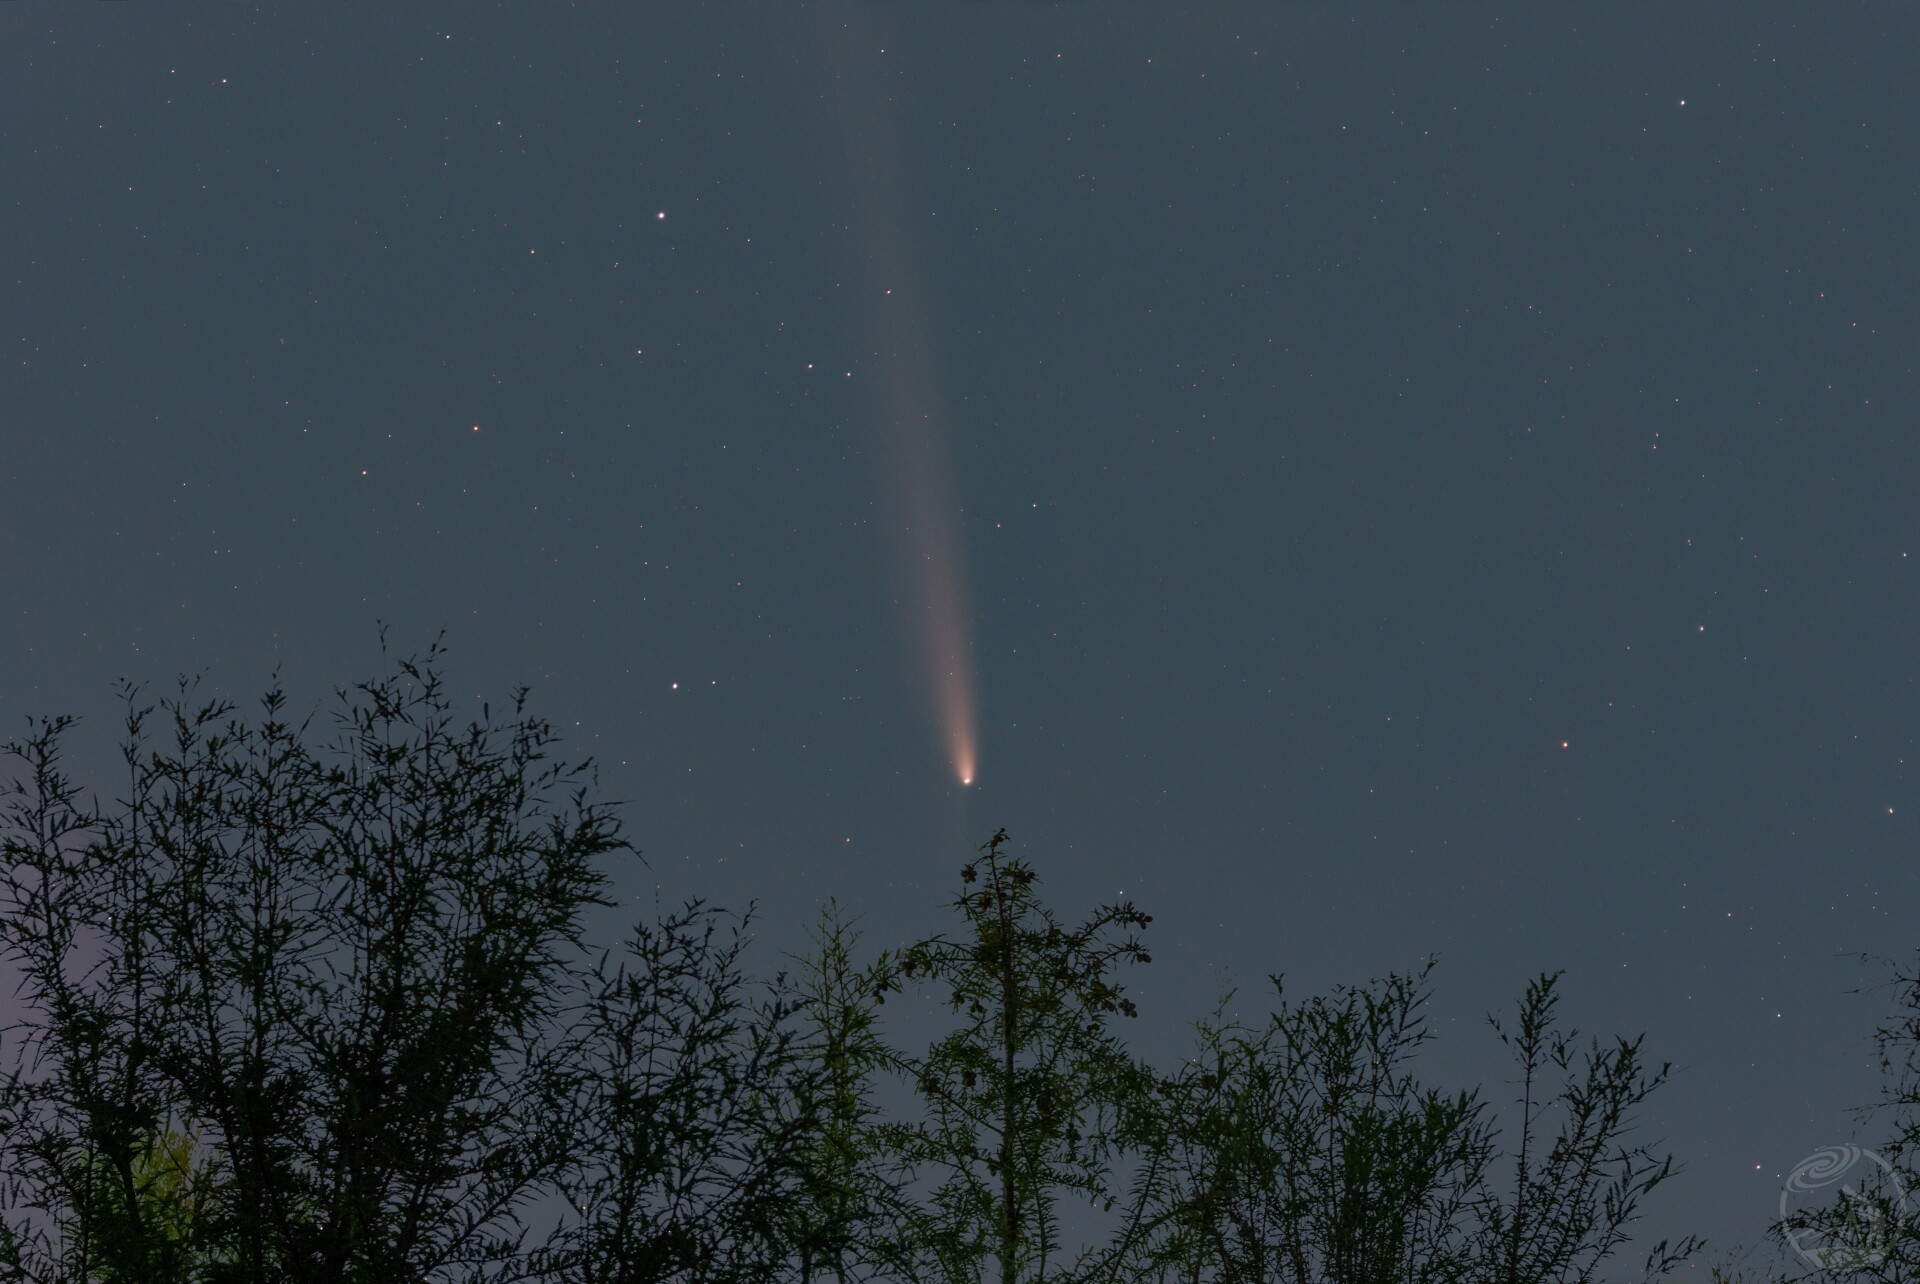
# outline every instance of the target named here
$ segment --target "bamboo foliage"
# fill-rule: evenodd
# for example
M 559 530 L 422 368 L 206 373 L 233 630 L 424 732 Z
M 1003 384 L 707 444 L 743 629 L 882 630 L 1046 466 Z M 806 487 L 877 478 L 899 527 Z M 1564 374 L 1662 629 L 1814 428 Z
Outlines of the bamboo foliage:
M 1646 1196 L 1674 1175 L 1671 1158 L 1628 1142 L 1637 1107 L 1666 1081 L 1633 1040 L 1582 1043 L 1556 1023 L 1556 977 L 1540 977 L 1495 1030 L 1518 1071 L 1515 1102 L 1423 1084 L 1417 1072 L 1431 968 L 1297 1001 L 1275 979 L 1271 1012 L 1245 1024 L 1215 1011 L 1183 1065 L 1156 1069 L 1127 1045 L 1149 916 L 1128 902 L 1066 920 L 1045 901 L 1037 869 L 998 831 L 961 869 L 950 931 L 866 955 L 856 926 L 830 905 L 790 971 L 757 978 L 747 964 L 756 917 L 695 902 L 639 918 L 616 948 L 593 945 L 582 926 L 631 851 L 588 763 L 568 763 L 518 692 L 506 718 L 454 719 L 435 650 L 340 694 L 330 720 L 292 718 L 278 688 L 249 717 L 186 686 L 152 705 L 126 691 L 125 797 L 109 806 L 83 795 L 62 766 L 67 719 L 29 723 L 0 819 L 0 954 L 17 985 L 15 1018 L 0 1040 L 0 1281 L 293 1284 L 540 1280 L 554 1284 L 878 1284 L 1268 1284 L 1592 1284 L 1623 1247 Z M 902 1047 L 887 1000 L 931 999 L 942 1016 L 923 1047 Z M 1648 1258 L 1655 1275 L 1694 1249 L 1686 1239 Z

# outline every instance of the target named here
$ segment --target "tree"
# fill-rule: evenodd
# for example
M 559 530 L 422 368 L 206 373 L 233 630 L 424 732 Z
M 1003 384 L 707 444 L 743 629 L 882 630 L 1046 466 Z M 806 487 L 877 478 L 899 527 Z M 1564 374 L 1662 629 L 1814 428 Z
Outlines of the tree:
M 801 960 L 795 995 L 804 1030 L 798 1054 L 814 1073 L 799 1081 L 811 1096 L 805 1112 L 812 1124 L 801 1157 L 801 1175 L 789 1235 L 799 1284 L 829 1277 L 837 1284 L 912 1268 L 912 1207 L 903 1197 L 882 1138 L 884 1118 L 875 1098 L 879 1076 L 902 1070 L 902 1058 L 881 1038 L 877 1009 L 899 985 L 897 960 L 886 950 L 862 967 L 854 958 L 860 936 L 831 903 L 813 931 L 813 952 Z
M 35 1018 L 12 1023 L 13 1059 L 0 1090 L 0 1205 L 8 1215 L 0 1252 L 14 1277 L 50 1283 L 66 1281 L 182 1278 L 204 1203 L 195 1198 L 183 1228 L 177 1201 L 154 1191 L 165 1172 L 151 1162 L 166 1122 L 180 1114 L 181 1095 L 163 1068 L 172 1029 L 168 969 L 157 956 L 157 906 L 149 894 L 163 860 L 148 843 L 116 844 L 130 827 L 90 807 L 62 767 L 61 741 L 72 719 L 32 720 L 26 742 L 9 747 L 24 770 L 8 792 L 0 841 L 0 949 L 17 975 L 16 995 Z M 137 788 L 141 772 L 131 743 L 125 756 Z M 130 711 L 133 735 L 145 715 Z
M 1484 1177 L 1491 1148 L 1482 1105 L 1471 1092 L 1450 1095 L 1421 1087 L 1405 1066 L 1428 1035 L 1421 1015 L 1426 969 L 1412 976 L 1393 975 L 1371 988 L 1344 988 L 1298 1005 L 1283 1003 L 1261 1030 L 1219 1018 L 1200 1024 L 1200 1054 L 1163 1087 L 1170 1179 L 1162 1195 L 1162 1240 L 1151 1259 L 1158 1279 L 1347 1283 L 1463 1279 L 1463 1246 L 1456 1242 L 1456 1223 Z
M 798 1056 L 792 1004 L 777 981 L 766 1000 L 755 1002 L 739 960 L 752 914 L 721 935 L 727 915 L 696 902 L 654 924 L 638 923 L 621 962 L 609 971 L 606 957 L 595 967 L 573 1054 L 575 1153 L 559 1185 L 577 1215 L 536 1258 L 543 1277 L 572 1284 L 641 1284 L 654 1281 L 761 1281 L 773 1278 L 787 1258 L 805 1150 L 813 1133 L 814 1068 Z
M 1121 982 L 1150 918 L 1130 904 L 1105 906 L 1070 926 L 1043 904 L 1034 870 L 997 832 L 961 870 L 958 931 L 858 963 L 856 933 L 830 909 L 796 975 L 755 982 L 743 962 L 755 919 L 694 903 L 636 924 L 619 952 L 589 953 L 581 919 L 605 898 L 605 862 L 629 851 L 612 811 L 592 799 L 592 764 L 567 765 L 519 691 L 507 718 L 457 723 L 443 691 L 437 648 L 339 696 L 330 739 L 289 718 L 277 686 L 251 720 L 186 685 L 153 706 L 126 690 L 126 799 L 109 807 L 84 799 L 61 765 L 68 720 L 30 722 L 0 819 L 0 949 L 22 1004 L 0 1073 L 0 1279 L 46 1284 L 319 1284 L 539 1280 L 546 1284 L 744 1284 L 748 1281 L 1081 1284 L 1158 1280 L 1325 1284 L 1591 1284 L 1624 1241 L 1643 1197 L 1673 1174 L 1671 1158 L 1627 1142 L 1635 1110 L 1668 1076 L 1643 1064 L 1639 1039 L 1585 1044 L 1556 1025 L 1556 976 L 1529 985 L 1513 1024 L 1493 1023 L 1521 1071 L 1508 1142 L 1479 1094 L 1425 1088 L 1410 1067 L 1423 1042 L 1427 971 L 1276 1008 L 1263 1026 L 1204 1021 L 1198 1057 L 1168 1076 L 1134 1059 L 1118 1030 L 1136 1011 Z M 908 985 L 926 986 L 952 1014 L 923 1055 L 898 1052 L 880 1029 L 879 1006 Z M 1920 1016 L 1882 1033 L 1889 1064 L 1915 1065 Z M 1084 1202 L 1107 1221 L 1085 1236 L 1062 1211 Z M 538 1200 L 566 1207 L 531 1247 Z M 1878 1279 L 1911 1279 L 1905 1240 Z M 1901 1163 L 1920 1150 L 1912 1127 L 1901 1134 Z M 1656 1245 L 1650 1271 L 1687 1253 Z M 1894 1097 L 1920 1103 L 1911 1072 Z
M 340 696 L 332 744 L 315 749 L 275 688 L 252 723 L 221 701 L 195 702 L 189 686 L 159 706 L 171 725 L 170 743 L 156 748 L 145 734 L 151 712 L 128 693 L 129 799 L 112 813 L 89 810 L 57 766 L 62 722 L 39 724 L 20 753 L 29 770 L 14 797 L 0 878 L 6 951 L 28 980 L 23 996 L 36 1022 L 8 1084 L 5 1168 L 39 1179 L 13 1191 L 42 1223 L 17 1235 L 33 1278 L 76 1279 L 99 1273 L 225 1281 L 475 1279 L 512 1270 L 522 1257 L 517 1208 L 557 1174 L 572 1140 L 555 1124 L 563 1079 L 553 1025 L 584 908 L 602 902 L 598 858 L 625 848 L 612 813 L 586 799 L 592 766 L 548 762 L 553 733 L 515 698 L 511 722 L 456 725 L 434 666 L 440 648 Z M 162 1259 L 169 1233 L 136 1190 L 136 1160 L 170 1117 L 198 1128 L 230 1197 L 211 1200 L 192 1237 L 198 1257 Z M 98 1200 L 83 1184 L 115 1181 L 123 1197 Z
M 102 1228 L 136 1228 L 138 1255 L 112 1249 L 97 1256 L 88 1279 L 106 1282 L 162 1280 L 185 1278 L 204 1257 L 204 1234 L 221 1191 L 216 1169 L 195 1134 L 169 1129 L 147 1140 L 131 1164 L 131 1187 L 113 1179 L 113 1172 L 102 1172 L 100 1181 L 84 1183 L 96 1199 L 91 1216 Z M 75 1159 L 82 1167 L 93 1164 L 95 1156 L 82 1153 Z
M 1792 1210 L 1773 1225 L 1771 1237 L 1783 1253 L 1792 1249 L 1794 1261 L 1812 1268 L 1803 1274 L 1873 1284 L 1909 1284 L 1920 1279 L 1920 1116 L 1920 968 L 1868 957 L 1865 961 L 1887 969 L 1887 985 L 1897 993 L 1894 1015 L 1876 1029 L 1874 1040 L 1882 1077 L 1880 1101 L 1854 1110 L 1857 1118 L 1883 1121 L 1886 1137 L 1872 1153 L 1856 1147 L 1837 1148 L 1802 1165 L 1808 1199 L 1830 1190 L 1831 1202 Z
M 1550 1280 L 1587 1283 L 1624 1240 L 1641 1198 L 1673 1173 L 1671 1159 L 1623 1143 L 1633 1108 L 1666 1079 L 1667 1069 L 1645 1073 L 1636 1039 L 1578 1051 L 1575 1032 L 1554 1029 L 1555 976 L 1529 984 L 1512 1033 L 1490 1018 L 1521 1068 L 1518 1137 L 1503 1169 L 1497 1128 L 1478 1092 L 1423 1088 L 1408 1066 L 1429 1036 L 1423 1020 L 1431 962 L 1416 973 L 1279 1007 L 1263 1029 L 1220 1020 L 1202 1023 L 1199 1055 L 1163 1087 L 1170 1178 L 1158 1193 L 1155 1244 L 1145 1256 L 1147 1275 L 1157 1279 L 1349 1284 L 1402 1282 L 1524 1284 Z M 1698 1246 L 1657 1244 L 1646 1263 L 1649 1276 L 1670 1268 Z M 1561 1075 L 1559 1091 L 1545 1097 L 1545 1078 Z M 1511 1191 L 1497 1184 L 1502 1170 L 1514 1173 Z M 1542 1138 L 1549 1116 L 1558 1119 L 1550 1143 Z
M 931 1198 L 919 1214 L 914 1239 L 922 1254 L 918 1272 L 943 1281 L 979 1281 L 990 1262 L 1000 1284 L 1062 1279 L 1092 1263 L 1066 1251 L 1058 1221 L 1058 1203 L 1065 1195 L 1111 1207 L 1116 1195 L 1116 1160 L 1144 1135 L 1149 1075 L 1126 1051 L 1111 1027 L 1115 1016 L 1134 1017 L 1136 1008 L 1113 978 L 1119 964 L 1150 961 L 1135 933 L 1151 920 L 1129 904 L 1103 907 L 1076 928 L 1063 927 L 1037 897 L 1035 873 L 1025 861 L 1008 855 L 1002 829 L 961 872 L 964 889 L 955 903 L 967 930 L 957 939 L 936 936 L 905 951 L 900 975 L 941 990 L 961 1025 L 908 1066 L 925 1111 L 924 1119 L 890 1126 L 883 1135 L 912 1172 L 932 1185 Z
M 1516 1173 L 1509 1192 L 1487 1204 L 1478 1241 L 1481 1277 L 1508 1284 L 1544 1279 L 1591 1284 L 1600 1268 L 1627 1239 L 1643 1198 L 1675 1175 L 1674 1159 L 1646 1144 L 1626 1145 L 1637 1108 L 1671 1077 L 1670 1062 L 1652 1069 L 1642 1057 L 1643 1036 L 1579 1045 L 1577 1031 L 1556 1028 L 1558 973 L 1540 976 L 1528 984 L 1511 1030 L 1496 1017 L 1489 1020 L 1521 1071 L 1517 1144 L 1509 1157 Z M 1663 1239 L 1652 1246 L 1643 1265 L 1649 1279 L 1674 1267 L 1702 1245 L 1691 1235 L 1674 1244 Z M 1543 1079 L 1559 1080 L 1550 1097 Z M 1550 1143 L 1543 1124 L 1556 1120 Z

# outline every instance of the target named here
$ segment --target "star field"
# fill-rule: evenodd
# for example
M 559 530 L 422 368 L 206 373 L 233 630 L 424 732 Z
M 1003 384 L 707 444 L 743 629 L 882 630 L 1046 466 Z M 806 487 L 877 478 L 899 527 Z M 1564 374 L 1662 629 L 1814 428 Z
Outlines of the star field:
M 1916 453 L 1913 15 L 1887 7 L 1698 9 L 1279 5 L 1236 12 L 1034 4 L 578 10 L 22 4 L 0 7 L 0 532 L 0 715 L 85 714 L 96 779 L 111 786 L 112 681 L 194 675 L 243 696 L 277 670 L 310 706 L 378 664 L 378 626 L 405 652 L 446 631 L 462 692 L 497 702 L 516 684 L 600 766 L 649 862 L 626 895 L 762 901 L 764 964 L 801 945 L 799 908 L 836 896 L 886 945 L 931 925 L 970 846 L 1005 825 L 1065 908 L 1126 892 L 1156 917 L 1140 1037 L 1168 1056 L 1228 982 L 1316 990 L 1440 955 L 1433 1074 L 1500 1087 L 1485 1016 L 1541 970 L 1567 969 L 1565 1012 L 1583 1031 L 1636 1033 L 1679 1070 L 1644 1120 L 1688 1168 L 1649 1211 L 1650 1230 L 1752 1242 L 1777 1210 L 1780 1176 L 1817 1147 L 1849 1140 L 1875 1088 L 1873 967 L 1920 944 L 1915 848 Z

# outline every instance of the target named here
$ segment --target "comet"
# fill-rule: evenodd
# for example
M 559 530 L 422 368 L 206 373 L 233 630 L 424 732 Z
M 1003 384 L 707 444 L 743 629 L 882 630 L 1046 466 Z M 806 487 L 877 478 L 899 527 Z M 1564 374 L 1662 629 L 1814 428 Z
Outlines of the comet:
M 879 354 L 881 406 L 893 465 L 892 487 L 907 554 L 920 648 L 938 734 L 954 773 L 963 787 L 970 787 L 977 777 L 979 753 L 972 637 L 960 521 L 963 511 L 953 485 L 945 394 L 936 364 L 933 321 L 923 306 L 903 237 L 896 239 L 886 277 L 896 284 L 875 292 L 888 345 Z
M 972 636 L 967 604 L 965 567 L 959 529 L 960 510 L 951 481 L 944 424 L 932 408 L 939 397 L 925 346 L 902 341 L 889 362 L 886 395 L 895 449 L 896 489 L 910 557 L 920 647 L 939 736 L 960 785 L 970 787 L 977 777 L 979 752 Z
M 911 176 L 924 149 L 913 145 L 897 103 L 868 76 L 848 74 L 829 78 L 844 109 L 831 136 L 845 143 L 850 191 L 862 194 L 844 216 L 860 253 L 860 270 L 854 274 L 871 303 L 874 411 L 895 528 L 910 589 L 906 595 L 939 745 L 961 787 L 971 787 L 978 777 L 980 756 L 973 640 L 961 524 L 964 513 L 950 463 L 951 399 L 941 378 L 937 300 L 928 242 L 936 214 L 914 198 Z M 824 52 L 826 66 L 836 62 L 850 46 L 837 42 Z

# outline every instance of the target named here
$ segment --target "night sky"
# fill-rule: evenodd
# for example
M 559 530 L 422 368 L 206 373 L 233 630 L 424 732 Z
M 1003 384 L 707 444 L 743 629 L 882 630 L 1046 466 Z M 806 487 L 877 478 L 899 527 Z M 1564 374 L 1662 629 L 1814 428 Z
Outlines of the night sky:
M 1752 1242 L 1778 1210 L 1781 1175 L 1817 1146 L 1878 1136 L 1845 1114 L 1876 1091 L 1871 1028 L 1892 1009 L 1862 951 L 1904 959 L 1920 942 L 1915 854 L 1920 452 L 1914 438 L 1920 17 L 1905 5 L 1062 4 L 261 6 L 17 1 L 0 10 L 0 716 L 83 714 L 78 764 L 109 791 L 117 677 L 165 688 L 182 672 L 246 698 L 279 672 L 303 709 L 383 665 L 446 631 L 454 688 L 498 707 L 514 685 L 592 756 L 647 860 L 621 914 L 688 895 L 761 905 L 767 971 L 829 895 L 860 915 L 876 947 L 938 930 L 970 847 L 1005 825 L 1067 915 L 1123 894 L 1156 916 L 1135 1047 L 1169 1059 L 1224 985 L 1311 992 L 1439 957 L 1431 1075 L 1508 1093 L 1485 1017 L 1541 970 L 1567 968 L 1565 1015 L 1584 1031 L 1638 1033 L 1678 1070 L 1643 1118 L 1688 1168 L 1649 1208 L 1649 1231 Z

